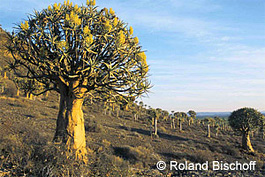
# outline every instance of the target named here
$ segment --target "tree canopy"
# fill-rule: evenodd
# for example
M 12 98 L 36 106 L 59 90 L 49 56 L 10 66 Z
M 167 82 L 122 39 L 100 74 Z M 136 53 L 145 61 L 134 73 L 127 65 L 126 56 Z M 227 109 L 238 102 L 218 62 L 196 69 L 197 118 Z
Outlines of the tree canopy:
M 251 131 L 256 129 L 259 128 L 264 120 L 264 115 L 263 115 L 258 111 L 252 108 L 242 108 L 232 112 L 228 119 L 230 125 L 235 131 L 243 133 Z
M 150 85 L 147 78 L 148 66 L 146 62 L 146 56 L 139 43 L 138 38 L 133 35 L 133 28 L 128 26 L 116 16 L 113 8 L 98 10 L 94 0 L 88 0 L 86 4 L 81 6 L 75 5 L 66 1 L 62 4 L 55 4 L 39 12 L 35 11 L 28 19 L 17 26 L 15 31 L 9 36 L 11 43 L 8 47 L 13 56 L 14 62 L 9 65 L 18 76 L 34 79 L 45 85 L 46 90 L 54 90 L 59 91 L 58 83 L 61 82 L 68 87 L 75 81 L 79 82 L 74 86 L 83 88 L 87 92 L 93 90 L 99 93 L 107 93 L 111 90 L 113 95 L 116 94 L 129 97 L 134 96 L 138 96 L 146 92 Z
M 190 117 L 195 118 L 196 118 L 196 112 L 192 110 L 189 110 L 188 113 L 190 116 Z

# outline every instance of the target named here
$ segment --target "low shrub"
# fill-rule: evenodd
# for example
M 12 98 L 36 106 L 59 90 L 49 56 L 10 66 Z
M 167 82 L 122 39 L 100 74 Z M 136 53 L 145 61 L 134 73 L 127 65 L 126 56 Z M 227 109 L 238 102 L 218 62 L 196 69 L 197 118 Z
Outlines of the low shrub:
M 209 162 L 214 160 L 214 158 L 213 154 L 208 151 L 203 150 L 199 150 L 195 152 L 190 156 L 188 158 L 189 160 L 196 163 L 205 163 L 206 161 L 210 161 Z
M 136 164 L 142 167 L 151 166 L 156 162 L 159 160 L 159 156 L 152 151 L 153 150 L 142 146 L 134 147 L 126 145 L 124 146 L 118 147 L 114 147 L 114 150 L 115 154 L 130 162 L 134 164 Z
M 94 120 L 90 119 L 86 119 L 85 122 L 85 130 L 89 132 L 94 132 L 99 133 L 103 131 L 103 127 Z
M 164 127 L 160 126 L 158 129 L 158 132 L 163 133 L 167 133 L 167 131 Z
M 88 176 L 94 177 L 109 176 L 131 176 L 131 174 L 128 161 L 125 161 L 121 158 L 114 155 L 110 155 L 103 153 L 99 153 L 101 154 L 97 154 L 97 156 L 89 166 L 90 171 L 89 175 L 85 175 Z
M 228 155 L 236 157 L 240 157 L 241 155 L 239 150 L 232 146 L 222 146 L 222 149 L 223 153 Z
M 17 90 L 15 84 L 11 81 L 7 81 L 4 88 L 4 92 L 2 94 L 9 97 L 15 97 L 16 96 Z

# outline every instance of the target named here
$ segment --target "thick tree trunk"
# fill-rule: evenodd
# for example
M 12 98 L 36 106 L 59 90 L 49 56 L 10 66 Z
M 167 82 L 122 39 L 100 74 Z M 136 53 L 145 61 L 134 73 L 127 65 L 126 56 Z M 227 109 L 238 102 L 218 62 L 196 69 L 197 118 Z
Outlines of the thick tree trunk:
M 209 137 L 211 137 L 210 128 L 210 124 L 208 124 L 207 127 L 207 137 L 211 138 Z
M 250 132 L 246 132 L 242 134 L 242 145 L 243 149 L 244 149 L 250 152 L 254 152 L 254 150 L 251 144 L 249 133 Z
M 70 154 L 71 153 L 75 154 L 75 158 L 84 162 L 85 163 L 87 163 L 87 154 L 85 134 L 85 130 L 83 114 L 82 108 L 83 102 L 83 98 L 77 98 L 74 93 L 68 93 L 64 90 L 62 90 L 60 96 L 60 104 L 57 122 L 56 132 L 54 138 L 54 142 L 56 142 L 64 144 L 68 153 Z

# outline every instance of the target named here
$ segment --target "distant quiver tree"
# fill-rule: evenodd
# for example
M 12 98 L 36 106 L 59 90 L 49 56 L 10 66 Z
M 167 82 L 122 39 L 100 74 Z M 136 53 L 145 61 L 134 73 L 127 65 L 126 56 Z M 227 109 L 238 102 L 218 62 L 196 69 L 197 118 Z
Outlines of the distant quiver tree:
M 259 129 L 262 124 L 263 120 L 264 122 L 264 117 L 261 113 L 256 110 L 252 108 L 242 108 L 232 112 L 228 119 L 230 125 L 233 129 L 234 131 L 239 132 L 242 134 L 242 145 L 243 149 L 248 150 L 246 151 L 254 152 L 254 150 L 251 144 L 249 133 L 254 130 Z
M 188 121 L 188 125 L 190 126 L 194 121 L 195 118 L 196 120 L 196 112 L 192 110 L 189 110 L 188 113 L 189 114 Z

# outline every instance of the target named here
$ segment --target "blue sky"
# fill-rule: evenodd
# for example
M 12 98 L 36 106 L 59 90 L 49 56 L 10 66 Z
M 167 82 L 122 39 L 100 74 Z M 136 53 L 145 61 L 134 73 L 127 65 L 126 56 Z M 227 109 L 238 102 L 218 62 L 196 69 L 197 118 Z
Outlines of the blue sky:
M 150 66 L 150 79 L 153 85 L 154 85 L 147 97 L 142 99 L 146 104 L 154 107 L 159 107 L 163 109 L 179 111 L 186 111 L 192 109 L 198 112 L 203 111 L 231 111 L 243 107 L 253 107 L 261 111 L 265 110 L 265 0 L 143 0 L 139 1 L 131 0 L 97 0 L 97 5 L 101 8 L 105 7 L 109 8 L 112 7 L 118 16 L 134 28 L 134 34 L 139 37 L 140 43 L 147 52 L 147 61 Z M 11 31 L 15 23 L 19 23 L 26 18 L 27 14 L 32 13 L 33 9 L 40 10 L 55 2 L 59 3 L 64 1 L 44 0 L 0 0 L 0 23 L 4 29 Z M 77 0 L 73 3 L 80 4 L 85 4 L 85 1 Z

